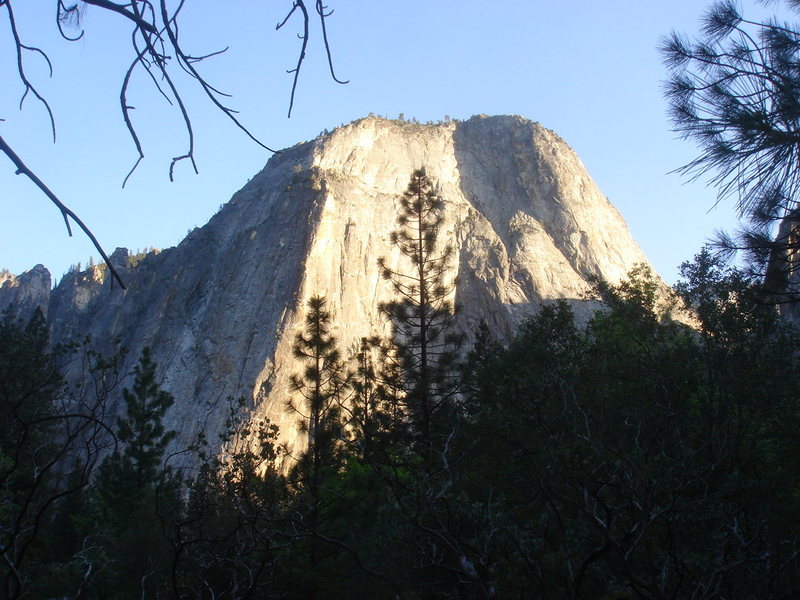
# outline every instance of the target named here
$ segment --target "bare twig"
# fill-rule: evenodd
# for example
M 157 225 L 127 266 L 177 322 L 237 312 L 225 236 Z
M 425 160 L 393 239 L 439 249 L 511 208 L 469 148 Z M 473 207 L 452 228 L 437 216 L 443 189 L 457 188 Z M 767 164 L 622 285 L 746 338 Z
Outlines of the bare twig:
M 20 38 L 16 25 L 16 20 L 11 5 L 10 0 L 8 0 L 0 6 L 5 6 L 8 14 L 8 19 L 12 34 L 15 43 L 17 63 L 17 71 L 20 79 L 24 85 L 25 89 L 19 104 L 21 110 L 24 101 L 30 91 L 44 106 L 48 114 L 50 122 L 53 140 L 55 143 L 56 135 L 55 120 L 49 104 L 31 83 L 28 79 L 23 64 L 23 50 L 27 50 L 35 52 L 44 57 L 50 70 L 50 74 L 52 77 L 52 66 L 48 57 L 41 49 L 23 44 Z
M 281 29 L 289 20 L 296 10 L 300 10 L 303 16 L 303 34 L 297 37 L 302 41 L 297 63 L 294 69 L 288 70 L 287 73 L 294 74 L 289 106 L 288 115 L 290 119 L 294 103 L 297 85 L 300 73 L 306 54 L 309 38 L 309 26 L 310 18 L 304 0 L 295 0 L 291 9 L 282 22 L 276 25 L 276 30 Z M 327 34 L 326 20 L 334 11 L 329 11 L 327 6 L 323 5 L 322 0 L 316 0 L 315 7 L 319 18 L 331 77 L 337 83 L 346 85 L 349 81 L 338 79 L 335 74 L 330 47 Z
M 276 31 L 284 26 L 296 9 L 300 9 L 303 14 L 303 34 L 298 36 L 302 41 L 301 48 L 296 67 L 286 72 L 290 74 L 294 74 L 289 106 L 287 117 L 291 118 L 297 84 L 300 72 L 305 56 L 309 34 L 309 16 L 303 0 L 296 0 L 292 8 L 284 20 L 276 26 Z
M 323 36 L 323 40 L 326 52 L 329 67 L 332 79 L 337 83 L 341 84 L 345 84 L 349 83 L 349 80 L 341 80 L 336 77 L 334 70 L 332 56 L 327 35 L 326 18 L 333 14 L 333 10 L 327 11 L 328 7 L 323 5 L 321 0 L 316 0 L 316 9 L 320 19 L 320 23 Z
M 154 24 L 147 21 L 140 16 L 127 10 L 125 6 L 131 6 L 135 7 L 137 3 L 135 0 L 127 5 L 119 5 L 107 0 L 81 0 L 86 4 L 92 5 L 109 10 L 121 15 L 135 23 L 137 28 L 152 34 L 158 34 L 157 28 Z

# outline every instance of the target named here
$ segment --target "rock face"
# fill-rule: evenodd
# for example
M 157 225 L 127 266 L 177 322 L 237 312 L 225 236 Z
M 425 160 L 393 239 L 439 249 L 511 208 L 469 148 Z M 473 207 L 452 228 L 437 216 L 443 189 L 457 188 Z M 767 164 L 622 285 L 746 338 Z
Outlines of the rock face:
M 48 306 L 48 302 L 51 289 L 51 277 L 49 272 L 43 265 L 39 264 L 17 276 L 5 271 L 0 271 L 0 310 L 10 309 L 14 317 L 29 320 L 36 308 L 40 308 L 46 317 Z
M 344 352 L 365 335 L 389 332 L 377 304 L 393 298 L 389 283 L 381 279 L 377 261 L 382 256 L 393 269 L 407 268 L 390 240 L 402 194 L 413 170 L 424 166 L 445 202 L 445 225 L 441 237 L 456 249 L 451 272 L 455 279 L 459 326 L 469 333 L 483 320 L 498 336 L 509 336 L 521 318 L 535 311 L 541 301 L 563 298 L 572 302 L 579 314 L 588 315 L 593 307 L 582 300 L 590 274 L 618 282 L 635 264 L 647 262 L 620 216 L 594 184 L 574 152 L 554 133 L 521 117 L 478 117 L 466 121 L 427 125 L 372 118 L 363 119 L 278 154 L 203 227 L 193 231 L 177 247 L 147 255 L 134 267 L 124 249 L 113 255 L 128 284 L 128 290 L 112 289 L 110 280 L 93 271 L 64 281 L 51 293 L 49 315 L 55 340 L 88 333 L 101 345 L 116 337 L 129 349 L 128 360 L 132 365 L 145 345 L 151 346 L 163 378 L 161 386 L 177 397 L 166 424 L 180 433 L 179 444 L 188 442 L 201 429 L 213 441 L 227 416 L 229 396 L 245 396 L 250 416 L 268 417 L 280 426 L 283 438 L 291 443 L 297 434 L 294 417 L 284 409 L 290 375 L 298 371 L 290 351 L 296 331 L 302 328 L 305 303 L 313 295 L 326 295 L 335 323 L 334 332 Z

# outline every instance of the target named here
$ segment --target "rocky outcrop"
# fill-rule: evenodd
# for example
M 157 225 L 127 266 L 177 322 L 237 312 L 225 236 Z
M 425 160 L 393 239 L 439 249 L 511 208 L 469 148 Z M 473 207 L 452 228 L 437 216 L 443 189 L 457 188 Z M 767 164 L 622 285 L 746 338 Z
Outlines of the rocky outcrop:
M 51 287 L 51 274 L 43 265 L 39 264 L 17 276 L 5 271 L 0 272 L 0 310 L 10 309 L 12 316 L 26 321 L 30 319 L 36 309 L 38 308 L 47 316 L 49 298 Z
M 372 118 L 363 119 L 278 154 L 203 227 L 193 231 L 177 247 L 148 255 L 134 268 L 115 252 L 129 289 L 112 288 L 109 278 L 90 277 L 61 284 L 53 292 L 49 314 L 56 340 L 87 333 L 108 351 L 114 338 L 128 348 L 131 363 L 145 345 L 150 345 L 163 377 L 162 386 L 177 397 L 166 425 L 179 431 L 183 444 L 201 430 L 214 440 L 227 415 L 229 396 L 245 396 L 250 417 L 268 417 L 280 426 L 283 437 L 291 443 L 296 433 L 294 417 L 284 409 L 290 375 L 298 370 L 290 352 L 295 332 L 302 326 L 305 301 L 313 295 L 325 295 L 334 316 L 334 332 L 344 350 L 369 333 L 389 333 L 377 307 L 393 297 L 389 283 L 381 279 L 377 261 L 380 256 L 396 271 L 406 268 L 390 239 L 402 194 L 414 169 L 424 166 L 445 202 L 444 241 L 456 249 L 450 275 L 455 279 L 459 326 L 469 334 L 483 320 L 498 336 L 510 335 L 522 317 L 535 311 L 540 302 L 560 298 L 570 301 L 580 315 L 588 316 L 594 307 L 582 300 L 589 287 L 586 277 L 597 276 L 616 282 L 637 263 L 646 262 L 619 215 L 594 184 L 574 152 L 554 133 L 521 117 L 476 117 L 467 121 L 427 125 Z
M 73 270 L 64 275 L 49 297 L 49 319 L 54 339 L 61 341 L 82 339 L 86 334 L 100 335 L 94 341 L 99 344 L 108 332 L 117 330 L 117 326 L 107 324 L 105 329 L 98 328 L 94 322 L 99 312 L 105 314 L 110 304 L 118 307 L 123 298 L 114 292 L 116 286 L 108 274 L 108 267 L 103 263 L 88 267 L 85 271 Z M 131 274 L 132 258 L 127 248 L 116 248 L 109 258 L 112 265 L 121 276 L 132 281 L 136 280 Z M 146 255 L 135 256 L 136 264 Z M 112 350 L 106 341 L 105 352 Z

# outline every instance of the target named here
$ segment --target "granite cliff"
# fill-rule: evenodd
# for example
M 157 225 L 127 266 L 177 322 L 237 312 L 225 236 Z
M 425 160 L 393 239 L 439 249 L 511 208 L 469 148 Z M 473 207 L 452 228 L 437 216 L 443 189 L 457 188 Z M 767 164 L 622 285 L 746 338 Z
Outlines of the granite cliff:
M 25 320 L 29 320 L 36 308 L 40 308 L 46 316 L 51 288 L 51 275 L 43 265 L 39 264 L 17 276 L 5 270 L 0 271 L 0 309 L 12 306 L 14 316 Z
M 400 196 L 413 170 L 424 165 L 445 202 L 445 240 L 456 248 L 451 272 L 455 278 L 459 326 L 469 333 L 483 320 L 499 337 L 509 335 L 522 317 L 535 311 L 540 302 L 561 297 L 570 301 L 579 315 L 588 315 L 594 307 L 583 301 L 589 275 L 617 281 L 644 258 L 622 219 L 592 181 L 575 153 L 551 130 L 516 116 L 475 117 L 465 121 L 426 125 L 369 117 L 279 153 L 203 227 L 194 230 L 176 247 L 146 255 L 136 264 L 123 248 L 111 257 L 129 286 L 126 291 L 112 286 L 102 266 L 69 275 L 46 297 L 29 293 L 18 283 L 44 270 L 38 267 L 18 278 L 8 275 L 0 293 L 0 304 L 25 298 L 26 306 L 45 305 L 55 341 L 88 334 L 106 351 L 114 338 L 129 349 L 128 360 L 134 362 L 145 345 L 151 346 L 162 376 L 162 387 L 177 397 L 167 422 L 185 444 L 201 429 L 213 440 L 227 418 L 228 396 L 245 396 L 249 416 L 272 418 L 290 443 L 297 434 L 293 416 L 284 410 L 289 377 L 295 370 L 291 349 L 295 332 L 302 325 L 305 300 L 314 295 L 325 295 L 334 316 L 336 335 L 343 350 L 370 333 L 389 333 L 377 305 L 392 298 L 389 284 L 381 279 L 377 259 L 384 256 L 391 267 L 401 267 L 401 257 L 390 241 Z

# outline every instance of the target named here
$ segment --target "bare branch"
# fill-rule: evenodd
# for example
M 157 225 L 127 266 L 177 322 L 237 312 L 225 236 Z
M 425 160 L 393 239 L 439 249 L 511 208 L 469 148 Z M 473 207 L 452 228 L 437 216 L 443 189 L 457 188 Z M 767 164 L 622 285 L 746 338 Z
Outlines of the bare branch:
M 334 71 L 332 56 L 327 34 L 326 22 L 326 18 L 333 14 L 333 10 L 326 12 L 327 6 L 322 5 L 322 0 L 316 0 L 316 9 L 320 19 L 320 23 L 322 31 L 324 44 L 331 76 L 336 83 L 343 84 L 349 83 L 349 80 L 344 81 L 337 78 Z
M 9 1 L 1 5 L 6 7 L 8 14 L 9 23 L 15 44 L 17 60 L 17 69 L 20 79 L 25 86 L 25 90 L 20 100 L 20 110 L 28 93 L 31 92 L 44 106 L 47 111 L 49 117 L 53 139 L 54 142 L 56 138 L 56 132 L 54 116 L 48 102 L 44 98 L 29 81 L 24 70 L 23 59 L 23 50 L 33 51 L 43 56 L 47 62 L 52 77 L 52 66 L 46 54 L 38 48 L 24 45 L 21 40 L 16 25 L 16 21 Z
M 43 181 L 30 170 L 19 157 L 5 141 L 0 135 L 0 150 L 13 162 L 17 169 L 16 173 L 27 177 L 57 206 L 63 217 L 68 230 L 69 235 L 72 236 L 69 219 L 73 220 L 90 240 L 98 251 L 107 265 L 112 275 L 113 279 L 117 281 L 122 289 L 126 289 L 125 284 L 98 241 L 92 232 L 74 212 L 70 209 L 45 185 Z
M 295 0 L 292 8 L 284 20 L 276 26 L 276 30 L 282 28 L 298 7 L 303 15 L 303 36 L 298 36 L 302 41 L 302 43 L 296 67 L 293 69 L 286 72 L 292 74 L 294 74 L 289 107 L 287 117 L 290 118 L 293 108 L 297 84 L 302 65 L 305 58 L 309 35 L 309 15 L 303 0 Z
M 82 8 L 92 6 L 118 15 L 132 23 L 131 42 L 135 55 L 128 67 L 121 82 L 119 100 L 124 123 L 138 156 L 121 183 L 124 188 L 146 155 L 131 114 L 135 107 L 129 100 L 130 82 L 139 68 L 146 73 L 161 96 L 178 110 L 188 137 L 188 149 L 172 158 L 169 168 L 169 179 L 173 182 L 177 163 L 189 159 L 195 174 L 199 170 L 194 156 L 195 138 L 190 112 L 184 100 L 183 92 L 173 74 L 172 63 L 192 77 L 209 100 L 257 145 L 274 154 L 278 151 L 263 143 L 236 116 L 238 111 L 222 103 L 221 98 L 232 97 L 213 85 L 197 70 L 197 63 L 224 53 L 229 48 L 203 53 L 185 52 L 179 40 L 178 16 L 186 4 L 185 0 L 181 0 L 170 15 L 166 0 L 133 0 L 116 2 L 109 0 L 77 0 L 73 3 L 56 0 L 56 25 L 61 36 L 68 41 L 83 39 L 84 31 L 81 27 Z M 54 115 L 49 104 L 27 77 L 22 57 L 26 51 L 40 55 L 45 61 L 52 77 L 53 66 L 47 54 L 39 48 L 24 44 L 19 34 L 11 0 L 0 0 L 0 7 L 5 7 L 16 50 L 17 74 L 24 88 L 20 103 L 20 109 L 30 93 L 46 108 L 54 142 L 57 136 Z M 5 144 L 4 152 L 17 165 L 17 172 L 26 174 L 60 210 L 70 235 L 70 219 L 79 224 L 103 257 L 115 278 L 125 287 L 92 234 L 82 223 Z M 289 116 L 293 108 L 300 69 L 305 58 L 309 37 L 309 15 L 303 0 L 295 0 L 284 21 L 277 26 L 279 30 L 298 9 L 303 13 L 304 25 L 301 51 L 296 68 L 290 71 L 294 76 L 289 106 Z M 331 75 L 336 83 L 347 83 L 335 77 L 325 21 L 331 13 L 319 0 L 316 4 Z M 78 35 L 69 35 L 64 26 L 80 28 Z
M 138 28 L 146 32 L 157 35 L 158 31 L 154 24 L 147 21 L 140 16 L 127 10 L 125 5 L 119 5 L 107 0 L 81 0 L 86 4 L 92 5 L 109 10 L 121 15 L 135 23 Z M 136 2 L 131 2 L 127 6 L 136 5 Z

